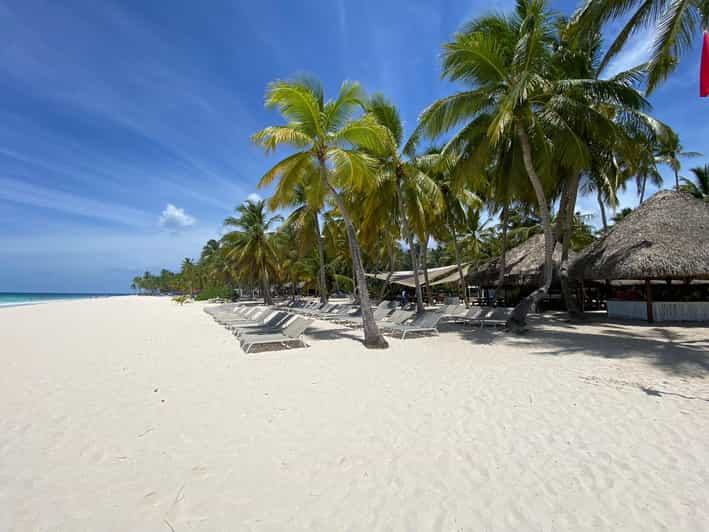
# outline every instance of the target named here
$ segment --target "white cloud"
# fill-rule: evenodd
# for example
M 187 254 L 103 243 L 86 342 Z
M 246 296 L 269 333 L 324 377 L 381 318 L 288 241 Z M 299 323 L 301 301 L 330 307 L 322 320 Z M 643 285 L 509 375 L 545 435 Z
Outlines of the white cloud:
M 258 194 L 256 193 L 251 193 L 247 198 L 249 201 L 256 202 L 262 201 L 263 198 Z
M 176 207 L 175 205 L 168 203 L 161 215 L 159 221 L 159 225 L 166 230 L 176 232 L 182 229 L 192 226 L 196 222 L 195 218 L 185 213 L 184 209 Z

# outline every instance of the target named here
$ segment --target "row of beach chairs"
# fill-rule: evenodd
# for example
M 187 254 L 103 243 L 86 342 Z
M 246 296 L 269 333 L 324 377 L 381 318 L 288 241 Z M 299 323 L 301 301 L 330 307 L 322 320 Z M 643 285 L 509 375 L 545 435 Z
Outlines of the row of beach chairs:
M 505 325 L 513 308 L 491 307 L 473 307 L 467 308 L 462 304 L 450 304 L 434 309 L 427 310 L 421 314 L 416 314 L 412 304 L 405 308 L 399 308 L 398 302 L 385 300 L 373 309 L 374 318 L 382 333 L 397 336 L 403 339 L 412 334 L 438 334 L 438 326 L 441 321 L 451 323 L 473 324 L 481 327 Z M 284 306 L 290 311 L 315 319 L 319 319 L 353 327 L 361 327 L 361 311 L 358 306 L 351 304 L 336 304 L 300 301 L 293 301 Z
M 256 347 L 276 348 L 307 347 L 303 337 L 308 327 L 317 319 L 344 325 L 352 328 L 361 327 L 361 309 L 355 304 L 336 304 L 301 301 L 293 301 L 277 307 L 226 304 L 204 308 L 206 312 L 227 329 L 231 330 L 245 352 L 249 353 Z M 512 309 L 497 307 L 466 307 L 462 304 L 449 304 L 417 314 L 412 305 L 402 309 L 397 302 L 384 300 L 373 309 L 374 318 L 380 330 L 385 334 L 405 339 L 417 335 L 439 335 L 438 327 L 441 322 L 478 325 L 482 327 L 504 325 L 509 318 Z
M 205 312 L 211 315 L 215 320 L 233 333 L 239 341 L 242 348 L 247 354 L 257 347 L 275 348 L 307 347 L 303 336 L 308 327 L 312 324 L 313 320 L 283 310 L 265 306 L 251 306 L 235 304 L 229 304 L 205 308 Z

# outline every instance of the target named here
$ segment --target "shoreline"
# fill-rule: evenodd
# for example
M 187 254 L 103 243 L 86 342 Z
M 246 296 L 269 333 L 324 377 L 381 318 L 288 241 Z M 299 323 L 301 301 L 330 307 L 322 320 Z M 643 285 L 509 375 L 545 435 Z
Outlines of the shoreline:
M 4 292 L 0 292 L 0 309 L 38 305 L 52 303 L 71 301 L 81 301 L 131 296 L 133 294 L 85 294 L 87 295 L 64 293 L 54 293 L 57 297 L 45 299 L 26 300 L 3 302 L 1 297 L 4 295 L 24 294 L 31 295 L 54 295 L 51 293 L 38 293 Z
M 38 305 L 9 309 L 0 320 L 0 364 L 0 520 L 0 530 L 363 530 L 664 530 L 704 530 L 709 528 L 709 463 L 709 380 L 709 340 L 704 329 L 610 324 L 535 323 L 526 335 L 512 337 L 498 331 L 450 328 L 437 337 L 391 341 L 387 352 L 366 350 L 361 344 L 361 333 L 318 321 L 305 338 L 310 347 L 245 356 L 233 336 L 203 312 L 204 303 L 178 306 L 167 298 L 131 296 L 67 301 L 60 309 Z

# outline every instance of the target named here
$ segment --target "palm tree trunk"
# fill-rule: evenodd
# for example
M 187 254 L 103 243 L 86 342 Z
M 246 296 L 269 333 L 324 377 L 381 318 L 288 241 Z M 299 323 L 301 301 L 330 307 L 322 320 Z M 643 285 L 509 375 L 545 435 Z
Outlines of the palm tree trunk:
M 679 179 L 678 170 L 676 169 L 674 169 L 675 181 L 676 181 L 675 190 L 679 190 Z
M 417 256 L 413 242 L 413 234 L 409 229 L 407 217 L 405 212 L 400 179 L 397 176 L 397 189 L 398 201 L 402 231 L 404 237 L 408 246 L 412 264 L 413 275 L 415 282 L 415 288 L 417 309 L 417 313 L 421 313 L 424 311 L 424 307 L 422 293 L 419 276 L 419 270 Z
M 272 302 L 268 277 L 267 271 L 265 265 L 262 265 L 262 283 L 264 294 L 263 293 L 264 300 L 264 304 L 269 306 L 273 304 Z
M 326 303 L 328 299 L 326 279 L 325 268 L 324 248 L 322 236 L 320 232 L 318 213 L 314 213 L 314 225 L 318 247 L 319 269 L 319 279 L 320 303 Z
M 498 291 L 503 291 L 506 269 L 506 253 L 508 242 L 508 206 L 506 202 L 503 207 L 501 215 L 502 231 L 502 241 L 501 246 L 502 246 L 500 258 L 498 280 L 497 287 Z
M 647 176 L 643 176 L 642 180 L 640 198 L 639 203 L 642 204 L 644 200 L 645 190 L 646 188 Z
M 388 274 L 385 282 L 380 292 L 379 297 L 379 301 L 383 300 L 386 293 L 387 288 L 389 287 L 390 281 L 394 271 L 394 263 L 393 244 L 392 239 L 390 234 L 386 238 L 388 256 L 389 268 Z
M 544 280 L 543 285 L 521 301 L 514 309 L 508 321 L 508 329 L 524 329 L 526 325 L 526 318 L 528 314 L 548 292 L 551 286 L 553 271 L 553 255 L 555 244 L 555 240 L 551 222 L 551 216 L 542 183 L 534 168 L 531 147 L 527 131 L 519 124 L 516 131 L 521 145 L 524 165 L 538 202 L 540 216 L 545 236 L 545 247 Z
M 375 320 L 371 304 L 359 245 L 351 216 L 342 198 L 329 181 L 328 172 L 324 158 L 319 159 L 320 167 L 320 173 L 323 184 L 332 194 L 336 205 L 342 216 L 345 224 L 352 260 L 353 272 L 357 285 L 357 289 L 362 313 L 364 336 L 364 345 L 368 348 L 387 348 L 388 344 L 380 332 Z
M 608 224 L 606 211 L 604 202 L 602 196 L 602 191 L 597 187 L 597 199 L 599 206 L 602 220 L 603 230 L 604 234 L 608 232 Z
M 421 256 L 422 254 L 422 267 L 426 286 L 427 300 L 429 305 L 433 303 L 432 294 L 432 290 L 429 279 L 428 273 L 427 260 L 427 256 L 429 236 L 427 234 L 426 237 L 422 243 Z
M 575 296 L 575 292 L 571 290 L 569 274 L 569 269 L 570 263 L 569 258 L 574 216 L 580 178 L 579 172 L 573 172 L 566 180 L 564 188 L 563 202 L 560 204 L 561 234 L 556 237 L 561 236 L 562 248 L 561 262 L 559 268 L 559 275 L 562 292 L 569 316 L 572 320 L 581 316 L 581 312 Z
M 466 284 L 465 277 L 463 273 L 460 257 L 459 247 L 458 242 L 457 235 L 454 222 L 451 225 L 451 233 L 453 241 L 455 257 L 457 267 L 459 276 L 459 288 L 462 293 L 466 308 L 470 306 Z

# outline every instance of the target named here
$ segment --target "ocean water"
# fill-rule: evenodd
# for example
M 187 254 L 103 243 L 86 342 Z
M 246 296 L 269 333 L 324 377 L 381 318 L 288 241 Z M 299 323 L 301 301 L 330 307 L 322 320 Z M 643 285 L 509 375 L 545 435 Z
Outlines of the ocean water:
M 69 293 L 40 293 L 36 292 L 32 293 L 14 292 L 0 292 L 0 308 L 33 304 L 46 303 L 56 301 L 82 299 L 86 299 L 111 296 L 125 295 L 127 294 Z

